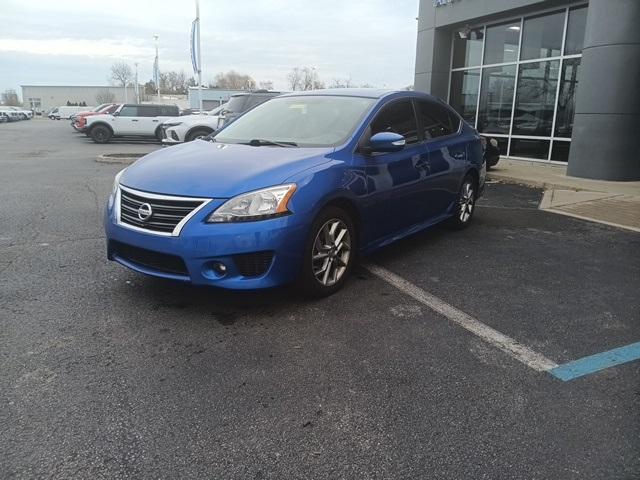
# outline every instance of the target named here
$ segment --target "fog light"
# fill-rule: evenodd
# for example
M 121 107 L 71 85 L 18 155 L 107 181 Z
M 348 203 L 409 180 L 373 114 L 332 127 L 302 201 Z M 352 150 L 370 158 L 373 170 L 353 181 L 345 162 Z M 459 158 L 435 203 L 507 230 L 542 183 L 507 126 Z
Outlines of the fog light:
M 227 271 L 227 267 L 221 262 L 215 262 L 212 266 L 214 272 L 221 276 L 225 275 Z

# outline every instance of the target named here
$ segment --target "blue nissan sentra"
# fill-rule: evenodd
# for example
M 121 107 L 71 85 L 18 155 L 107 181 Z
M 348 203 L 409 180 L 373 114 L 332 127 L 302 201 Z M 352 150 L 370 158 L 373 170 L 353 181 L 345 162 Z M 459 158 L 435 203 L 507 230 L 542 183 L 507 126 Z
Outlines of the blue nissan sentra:
M 175 280 L 232 289 L 260 289 L 294 282 L 310 295 L 321 296 L 333 293 L 344 284 L 359 254 L 366 254 L 406 236 L 445 220 L 455 229 L 465 228 L 473 218 L 475 202 L 484 189 L 485 169 L 480 135 L 446 104 L 429 95 L 416 92 L 363 89 L 335 89 L 286 94 L 259 105 L 209 137 L 150 153 L 116 175 L 104 220 L 108 246 L 108 258 L 143 274 Z

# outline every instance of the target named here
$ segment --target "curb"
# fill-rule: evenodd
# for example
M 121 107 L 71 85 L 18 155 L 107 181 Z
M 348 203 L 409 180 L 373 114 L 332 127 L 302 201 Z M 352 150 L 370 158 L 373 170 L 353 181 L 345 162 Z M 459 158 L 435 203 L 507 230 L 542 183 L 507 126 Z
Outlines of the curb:
M 126 164 L 128 165 L 134 162 L 146 154 L 147 153 L 122 153 L 120 154 L 103 154 L 96 157 L 95 161 L 99 163 L 116 164 Z
M 504 176 L 500 174 L 496 175 L 488 171 L 487 178 L 494 181 L 499 181 L 507 183 L 523 185 L 528 187 L 546 189 L 544 190 L 553 189 L 569 190 L 580 191 L 596 191 L 591 189 L 571 186 L 564 184 L 540 181 L 529 179 L 525 179 L 517 177 Z

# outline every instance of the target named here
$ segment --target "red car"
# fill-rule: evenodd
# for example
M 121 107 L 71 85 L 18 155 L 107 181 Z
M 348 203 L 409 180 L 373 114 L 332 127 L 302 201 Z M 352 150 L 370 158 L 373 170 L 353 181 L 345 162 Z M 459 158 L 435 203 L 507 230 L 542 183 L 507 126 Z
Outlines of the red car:
M 121 104 L 111 103 L 113 104 L 107 104 L 96 110 L 95 111 L 81 112 L 74 116 L 72 120 L 72 125 L 74 129 L 82 133 L 86 127 L 86 118 L 90 116 L 102 114 L 110 114 L 116 111 Z

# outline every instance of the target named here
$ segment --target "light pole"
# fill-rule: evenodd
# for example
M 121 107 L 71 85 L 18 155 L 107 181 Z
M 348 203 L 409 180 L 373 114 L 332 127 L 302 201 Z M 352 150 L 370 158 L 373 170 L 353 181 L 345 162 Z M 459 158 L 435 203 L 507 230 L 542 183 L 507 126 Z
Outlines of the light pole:
M 138 74 L 138 63 L 136 62 L 134 63 L 135 67 L 135 83 L 134 88 L 136 103 L 139 104 L 140 102 L 139 93 Z
M 154 65 L 155 75 L 155 79 L 157 90 L 157 99 L 159 103 L 160 101 L 160 90 L 159 67 L 158 43 L 159 36 L 158 33 L 153 35 L 155 42 L 155 47 L 156 55 Z
M 202 87 L 202 71 L 200 39 L 200 21 L 199 4 L 199 0 L 196 0 L 196 10 L 197 32 L 197 40 L 196 38 L 197 46 L 197 51 L 198 81 L 199 109 L 199 113 L 202 114 L 203 112 Z

